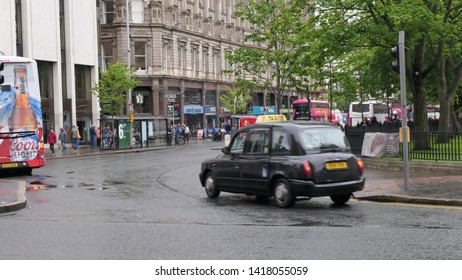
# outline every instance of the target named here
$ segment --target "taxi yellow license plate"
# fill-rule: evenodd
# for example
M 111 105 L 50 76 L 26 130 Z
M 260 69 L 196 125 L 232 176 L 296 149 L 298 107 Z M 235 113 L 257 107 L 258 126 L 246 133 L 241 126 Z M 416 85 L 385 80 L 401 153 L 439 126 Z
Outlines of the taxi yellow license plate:
M 326 169 L 329 170 L 344 169 L 348 168 L 347 162 L 343 161 L 339 162 L 329 162 L 325 164 Z
M 4 163 L 6 164 L 2 164 L 2 168 L 15 168 L 19 166 L 18 163 Z

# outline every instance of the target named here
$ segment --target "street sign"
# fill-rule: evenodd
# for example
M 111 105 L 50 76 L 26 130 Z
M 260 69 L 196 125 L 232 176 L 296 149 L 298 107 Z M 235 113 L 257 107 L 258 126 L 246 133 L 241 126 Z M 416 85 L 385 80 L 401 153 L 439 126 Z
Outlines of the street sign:
M 169 100 L 167 101 L 170 102 L 175 102 L 177 94 L 176 92 L 168 92 L 166 93 L 165 94 L 165 99 Z

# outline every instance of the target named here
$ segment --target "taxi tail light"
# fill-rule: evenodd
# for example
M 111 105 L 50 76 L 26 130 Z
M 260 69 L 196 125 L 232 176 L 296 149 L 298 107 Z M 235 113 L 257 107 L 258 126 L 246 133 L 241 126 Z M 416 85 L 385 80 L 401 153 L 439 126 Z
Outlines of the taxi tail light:
M 312 172 L 311 167 L 308 161 L 304 161 L 303 164 L 304 172 L 307 177 L 311 177 L 312 176 Z
M 364 163 L 362 159 L 358 158 L 357 158 L 358 170 L 360 174 L 363 174 L 364 170 Z

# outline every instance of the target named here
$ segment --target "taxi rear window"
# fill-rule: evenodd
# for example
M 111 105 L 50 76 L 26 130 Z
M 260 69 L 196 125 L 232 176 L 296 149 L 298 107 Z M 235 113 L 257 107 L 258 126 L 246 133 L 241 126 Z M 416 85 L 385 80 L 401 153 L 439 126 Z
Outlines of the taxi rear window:
M 313 128 L 305 129 L 300 131 L 300 143 L 304 149 L 314 149 L 326 147 L 343 148 L 349 148 L 348 142 L 346 140 L 341 130 L 334 127 L 327 127 L 323 128 Z

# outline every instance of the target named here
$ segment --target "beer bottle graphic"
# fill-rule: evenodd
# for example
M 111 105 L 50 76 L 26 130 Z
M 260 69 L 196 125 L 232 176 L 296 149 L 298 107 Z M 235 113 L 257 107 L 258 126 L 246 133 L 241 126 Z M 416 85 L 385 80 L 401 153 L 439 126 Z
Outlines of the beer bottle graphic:
M 9 128 L 10 132 L 33 132 L 33 134 L 29 136 L 24 136 L 10 139 L 10 155 L 11 161 L 20 161 L 31 160 L 37 157 L 39 153 L 38 134 L 39 131 L 38 126 L 38 121 L 31 104 L 30 100 L 27 76 L 27 70 L 26 65 L 16 65 L 14 69 L 14 105 L 8 121 L 9 123 Z
M 27 69 L 25 65 L 16 65 L 14 71 L 14 107 L 11 113 L 9 120 L 9 130 L 13 132 L 14 131 L 35 131 L 37 127 L 37 118 L 35 114 L 31 105 L 30 100 L 27 77 Z

